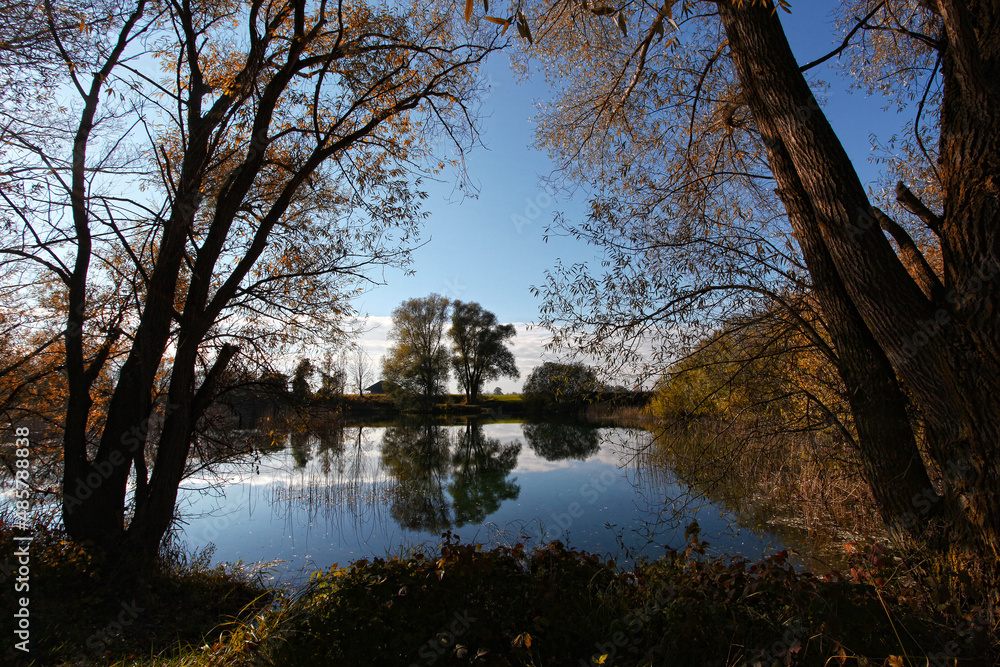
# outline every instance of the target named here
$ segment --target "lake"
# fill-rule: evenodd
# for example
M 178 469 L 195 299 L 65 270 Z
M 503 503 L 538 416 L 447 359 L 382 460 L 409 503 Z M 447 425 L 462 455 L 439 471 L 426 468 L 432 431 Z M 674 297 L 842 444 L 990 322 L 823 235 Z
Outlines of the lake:
M 648 463 L 652 434 L 640 429 L 557 422 L 444 424 L 414 421 L 387 425 L 326 428 L 323 433 L 293 433 L 285 438 L 284 445 L 246 462 L 226 464 L 185 480 L 178 498 L 178 515 L 183 523 L 178 537 L 189 551 L 215 547 L 212 561 L 266 564 L 265 572 L 279 583 L 302 582 L 310 572 L 363 558 L 392 556 L 413 549 L 433 550 L 446 530 L 467 541 L 537 545 L 558 539 L 575 548 L 603 555 L 625 565 L 638 556 L 656 557 L 667 547 L 685 548 L 684 527 L 696 519 L 712 553 L 727 553 L 753 559 L 788 546 L 789 538 L 758 526 L 741 526 L 736 513 L 693 492 L 664 468 Z

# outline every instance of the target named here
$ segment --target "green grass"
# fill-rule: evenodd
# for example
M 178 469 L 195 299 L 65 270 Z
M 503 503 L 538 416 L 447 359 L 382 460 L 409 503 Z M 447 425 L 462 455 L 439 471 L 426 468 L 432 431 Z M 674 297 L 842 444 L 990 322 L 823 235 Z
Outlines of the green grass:
M 497 395 L 491 394 L 486 396 L 480 398 L 486 400 L 483 402 L 511 403 L 520 403 L 524 400 L 521 394 L 509 394 Z

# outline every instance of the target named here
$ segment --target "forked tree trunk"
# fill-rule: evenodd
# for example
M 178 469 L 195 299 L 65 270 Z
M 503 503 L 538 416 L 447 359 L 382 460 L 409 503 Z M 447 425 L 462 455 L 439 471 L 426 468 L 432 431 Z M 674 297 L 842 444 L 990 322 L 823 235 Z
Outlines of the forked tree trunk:
M 173 522 L 178 489 L 183 477 L 195 434 L 196 424 L 208 406 L 217 386 L 219 378 L 237 352 L 237 347 L 227 344 L 221 348 L 213 365 L 196 391 L 194 387 L 196 376 L 195 368 L 199 350 L 200 335 L 193 340 L 180 340 L 168 393 L 169 410 L 158 439 L 153 471 L 145 493 L 136 495 L 135 513 L 125 533 L 125 547 L 128 552 L 146 558 L 156 556 L 162 539 Z
M 834 362 L 845 387 L 856 431 L 863 476 L 871 490 L 881 517 L 894 533 L 921 540 L 934 525 L 938 507 L 930 506 L 923 512 L 916 512 L 912 500 L 934 491 L 918 449 L 907 408 L 908 402 L 885 355 L 877 344 L 848 295 L 815 223 L 815 214 L 787 153 L 771 122 L 762 114 L 758 123 L 782 200 L 811 277 L 837 357 Z
M 169 222 L 149 285 L 149 291 L 132 347 L 122 366 L 107 412 L 97 452 L 89 463 L 86 456 L 84 427 L 89 417 L 90 401 L 71 401 L 67 410 L 64 450 L 73 453 L 73 465 L 64 467 L 63 519 L 68 534 L 76 540 L 93 543 L 106 551 L 113 551 L 123 538 L 128 478 L 134 462 L 138 458 L 136 482 L 140 489 L 146 486 L 144 456 L 153 408 L 152 398 L 157 370 L 169 340 L 178 275 L 183 257 L 184 231 L 190 227 L 193 208 L 179 205 Z M 71 397 L 75 388 L 71 379 Z
M 972 278 L 995 267 L 1000 259 L 1000 191 L 996 182 L 999 135 L 997 112 L 998 50 L 991 42 L 988 49 L 974 40 L 976 33 L 996 42 L 997 2 L 976 4 L 984 22 L 974 31 L 964 3 L 940 0 L 949 39 L 944 54 L 946 79 L 954 71 L 956 81 L 945 85 L 961 103 L 946 96 L 942 127 L 946 204 L 941 236 L 946 269 L 946 303 L 933 303 L 907 273 L 882 232 L 857 173 L 799 71 L 773 6 L 727 1 L 718 3 L 732 59 L 755 118 L 771 119 L 815 212 L 815 221 L 847 293 L 877 343 L 915 399 L 927 428 L 935 435 L 938 464 L 951 474 L 944 478 L 956 502 L 949 508 L 962 533 L 969 532 L 983 549 L 995 557 L 1000 553 L 1000 466 L 996 452 L 1000 434 L 1000 380 L 996 272 L 976 284 Z

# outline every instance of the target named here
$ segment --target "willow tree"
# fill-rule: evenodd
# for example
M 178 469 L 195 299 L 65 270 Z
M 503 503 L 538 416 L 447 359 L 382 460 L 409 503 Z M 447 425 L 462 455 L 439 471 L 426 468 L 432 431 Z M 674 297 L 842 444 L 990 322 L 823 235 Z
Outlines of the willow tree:
M 196 429 L 234 361 L 263 363 L 284 345 L 341 336 L 351 295 L 362 285 L 367 267 L 404 262 L 421 220 L 418 176 L 445 167 L 433 141 L 442 130 L 460 152 L 472 136 L 470 108 L 477 86 L 475 67 L 494 47 L 432 7 L 300 0 L 256 0 L 216 3 L 138 1 L 104 6 L 43 4 L 28 14 L 47 31 L 18 56 L 27 67 L 3 73 L 30 84 L 42 65 L 49 87 L 36 89 L 48 112 L 34 115 L 32 105 L 4 104 L 3 183 L 5 227 L 3 253 L 33 267 L 37 311 L 61 321 L 67 399 L 63 427 L 63 519 L 69 535 L 110 550 L 152 556 L 172 520 L 178 484 L 184 475 Z M 110 376 L 106 406 L 94 409 L 95 379 Z
M 572 176 L 596 182 L 605 196 L 595 199 L 590 220 L 567 228 L 609 249 L 608 273 L 597 277 L 576 266 L 555 272 L 545 292 L 548 323 L 569 326 L 569 341 L 596 349 L 646 326 L 661 330 L 686 316 L 696 322 L 758 298 L 780 304 L 800 283 L 817 296 L 825 328 L 804 327 L 837 366 L 851 405 L 869 483 L 887 521 L 902 526 L 926 523 L 929 506 L 946 507 L 959 528 L 995 556 L 1000 546 L 1000 471 L 995 450 L 1000 430 L 1000 320 L 997 316 L 1000 235 L 997 231 L 997 113 L 999 4 L 956 0 L 857 2 L 846 5 L 845 41 L 835 52 L 808 64 L 794 60 L 776 6 L 770 0 L 666 1 L 662 5 L 529 2 L 505 22 L 512 21 L 560 88 L 560 98 L 544 110 L 540 139 Z M 890 93 L 910 115 L 909 151 L 897 154 L 893 172 L 913 179 L 873 203 L 805 78 L 813 65 L 841 52 L 856 52 L 863 81 Z M 907 393 L 915 402 L 929 461 L 921 459 L 907 411 Z M 943 497 L 934 496 L 927 469 L 942 471 Z
M 484 383 L 505 376 L 515 378 L 519 377 L 516 360 L 507 342 L 517 334 L 513 324 L 499 324 L 495 314 L 482 308 L 479 303 L 456 301 L 452 305 L 451 326 L 447 333 L 452 342 L 453 355 L 452 362 L 459 385 L 465 390 L 467 403 L 476 403 Z
M 444 336 L 450 303 L 448 299 L 438 294 L 431 294 L 426 297 L 409 299 L 401 303 L 392 313 L 393 324 L 388 336 L 392 343 L 382 361 L 382 375 L 392 386 L 397 393 L 405 397 L 419 397 L 426 403 L 444 392 L 449 373 L 449 354 L 444 341 Z

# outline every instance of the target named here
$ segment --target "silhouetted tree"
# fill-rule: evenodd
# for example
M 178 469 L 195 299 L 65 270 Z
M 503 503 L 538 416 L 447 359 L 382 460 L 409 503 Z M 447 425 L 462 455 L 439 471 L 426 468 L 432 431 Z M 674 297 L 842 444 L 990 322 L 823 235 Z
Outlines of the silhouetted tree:
M 301 404 L 308 402 L 312 397 L 313 393 L 311 388 L 310 381 L 312 377 L 315 373 L 315 369 L 310 359 L 306 358 L 302 358 L 299 362 L 294 371 L 291 383 L 291 395 L 293 399 Z
M 545 362 L 530 373 L 524 384 L 522 391 L 526 399 L 532 402 L 553 405 L 578 403 L 588 395 L 599 390 L 600 385 L 593 369 L 580 362 L 567 363 Z
M 446 298 L 432 293 L 428 297 L 406 300 L 392 312 L 393 326 L 388 336 L 392 343 L 383 360 L 383 377 L 395 385 L 398 391 L 407 396 L 418 396 L 427 401 L 444 392 L 449 370 L 449 356 L 443 340 L 449 302 Z
M 69 3 L 53 0 L 5 16 L 0 29 L 2 215 L 0 256 L 23 267 L 15 287 L 35 292 L 29 312 L 44 315 L 53 334 L 60 334 L 66 397 L 62 422 L 63 522 L 69 535 L 107 550 L 152 559 L 174 516 L 176 498 L 198 429 L 236 356 L 264 365 L 277 348 L 291 341 L 341 338 L 350 299 L 368 267 L 404 264 L 421 219 L 420 194 L 413 186 L 425 164 L 437 172 L 435 128 L 443 129 L 460 152 L 472 133 L 468 106 L 477 87 L 476 65 L 495 47 L 429 7 L 357 2 L 350 5 L 281 0 L 211 3 L 166 2 Z
M 478 303 L 455 301 L 453 305 L 452 325 L 448 332 L 454 354 L 452 361 L 460 386 L 464 389 L 467 403 L 475 403 L 485 382 L 504 376 L 515 378 L 520 376 L 515 358 L 507 342 L 517 334 L 513 324 L 499 325 L 495 314 L 482 308 Z

